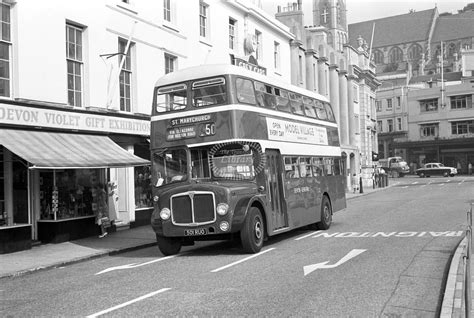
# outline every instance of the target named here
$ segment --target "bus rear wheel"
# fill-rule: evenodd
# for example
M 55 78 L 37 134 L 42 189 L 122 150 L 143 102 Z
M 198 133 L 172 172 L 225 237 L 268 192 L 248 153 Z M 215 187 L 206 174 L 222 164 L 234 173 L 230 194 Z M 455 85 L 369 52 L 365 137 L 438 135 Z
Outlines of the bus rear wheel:
M 264 221 L 262 217 L 261 213 L 259 209 L 255 207 L 251 207 L 248 212 L 248 214 L 244 222 L 242 229 L 240 233 L 243 250 L 247 253 L 258 253 L 263 246 L 264 236 Z
M 167 256 L 172 255 L 179 253 L 182 245 L 180 240 L 176 238 L 165 237 L 159 236 L 157 235 L 156 237 L 159 249 L 163 255 Z
M 327 196 L 323 196 L 322 202 L 321 205 L 321 221 L 316 224 L 319 230 L 328 230 L 332 222 L 332 209 L 331 204 Z

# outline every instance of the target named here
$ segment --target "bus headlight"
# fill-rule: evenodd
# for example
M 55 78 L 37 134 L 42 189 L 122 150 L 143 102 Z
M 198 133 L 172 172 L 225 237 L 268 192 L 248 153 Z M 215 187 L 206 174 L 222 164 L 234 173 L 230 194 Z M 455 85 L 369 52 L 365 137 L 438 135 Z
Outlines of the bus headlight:
M 219 226 L 221 231 L 225 231 L 224 232 L 229 230 L 229 223 L 226 221 L 224 221 L 220 223 Z
M 216 210 L 219 215 L 223 216 L 227 214 L 229 206 L 227 205 L 229 204 L 223 203 L 219 203 L 217 206 Z
M 166 208 L 164 208 L 160 211 L 160 215 L 161 219 L 166 220 L 168 220 L 170 217 L 170 213 L 171 215 L 170 209 Z

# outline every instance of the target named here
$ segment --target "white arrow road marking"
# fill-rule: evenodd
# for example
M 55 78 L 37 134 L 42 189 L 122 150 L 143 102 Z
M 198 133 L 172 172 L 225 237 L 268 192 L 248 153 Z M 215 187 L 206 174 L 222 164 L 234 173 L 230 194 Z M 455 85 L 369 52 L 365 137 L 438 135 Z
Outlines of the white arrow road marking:
M 116 270 L 129 269 L 138 267 L 151 264 L 153 263 L 162 261 L 175 257 L 175 255 L 171 255 L 173 256 L 169 256 L 150 261 L 142 263 L 135 263 L 117 266 L 108 268 L 97 273 L 94 275 L 99 275 L 105 273 Z
M 323 231 L 319 230 L 318 231 L 314 231 L 309 233 L 309 234 L 304 235 L 293 240 L 300 240 L 308 237 Z
M 276 248 L 270 248 L 266 250 L 265 250 L 253 255 L 240 260 L 224 266 L 213 270 L 210 272 L 217 272 L 225 269 L 243 262 L 249 260 L 253 258 L 261 255 L 265 253 L 275 249 Z
M 328 261 L 320 263 L 304 266 L 304 276 L 305 276 L 317 269 L 323 269 L 334 268 L 344 263 L 358 255 L 366 251 L 365 249 L 354 249 L 351 251 L 341 259 L 339 261 L 332 265 L 327 265 Z
M 90 315 L 85 318 L 94 318 L 110 312 L 123 307 L 127 306 L 131 304 L 142 300 L 153 296 L 160 293 L 170 290 L 172 288 L 163 288 L 161 289 L 156 291 L 139 297 L 129 301 L 116 306 L 110 308 Z

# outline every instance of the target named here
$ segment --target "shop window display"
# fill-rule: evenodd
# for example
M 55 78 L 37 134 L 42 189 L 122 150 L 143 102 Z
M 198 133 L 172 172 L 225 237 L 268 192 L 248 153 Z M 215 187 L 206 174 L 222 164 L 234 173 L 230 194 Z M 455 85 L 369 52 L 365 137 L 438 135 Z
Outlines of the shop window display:
M 96 215 L 103 210 L 106 214 L 108 209 L 107 204 L 107 190 L 104 182 L 105 172 L 103 169 L 79 169 L 77 170 L 64 170 L 46 171 L 40 172 L 40 187 L 41 219 L 45 220 L 55 220 Z
M 151 178 L 151 166 L 142 166 L 140 167 L 135 167 L 135 206 L 137 209 L 144 208 L 148 208 L 153 207 L 152 195 Z
M 0 226 L 11 226 L 29 223 L 28 212 L 28 170 L 26 161 L 0 146 Z

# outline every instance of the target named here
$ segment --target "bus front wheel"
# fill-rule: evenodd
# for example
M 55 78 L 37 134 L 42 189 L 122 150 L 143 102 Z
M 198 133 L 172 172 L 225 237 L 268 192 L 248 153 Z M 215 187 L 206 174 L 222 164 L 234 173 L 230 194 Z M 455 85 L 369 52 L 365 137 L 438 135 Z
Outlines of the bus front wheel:
M 264 221 L 262 217 L 261 213 L 259 209 L 255 207 L 251 207 L 248 212 L 248 214 L 244 222 L 242 229 L 240 233 L 243 250 L 247 253 L 258 253 L 261 249 L 263 245 L 264 237 Z
M 180 252 L 181 247 L 182 245 L 180 240 L 175 238 L 165 237 L 160 236 L 156 236 L 158 247 L 162 254 L 166 256 L 170 255 L 174 255 Z
M 317 227 L 321 230 L 328 230 L 332 222 L 332 209 L 331 204 L 327 196 L 323 196 L 322 202 L 321 205 L 321 221 L 317 223 Z

